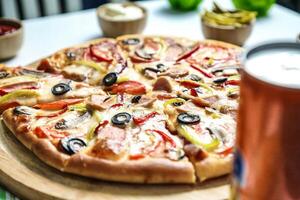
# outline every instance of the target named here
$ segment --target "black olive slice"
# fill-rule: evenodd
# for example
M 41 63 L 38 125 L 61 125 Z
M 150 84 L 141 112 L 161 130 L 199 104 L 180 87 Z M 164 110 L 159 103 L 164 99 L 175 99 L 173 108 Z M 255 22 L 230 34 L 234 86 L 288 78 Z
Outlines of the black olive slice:
M 0 79 L 6 78 L 9 74 L 8 72 L 2 71 L 0 73 Z
M 131 103 L 138 103 L 141 98 L 140 94 L 139 96 L 138 94 L 137 96 L 135 96 L 131 99 Z
M 102 81 L 103 85 L 108 86 L 110 86 L 114 84 L 115 83 L 116 83 L 118 77 L 117 73 L 113 72 L 109 72 L 111 73 L 106 74 L 103 79 Z
M 59 121 L 55 124 L 55 129 L 67 129 L 68 128 L 67 121 L 63 119 Z
M 160 72 L 160 70 L 155 68 L 147 67 L 144 69 L 144 72 L 148 70 L 156 73 Z
M 13 114 L 18 115 L 31 115 L 32 114 L 29 109 L 23 106 L 18 106 L 13 109 Z
M 52 86 L 52 91 L 53 95 L 57 95 L 56 96 L 65 94 L 66 93 L 71 90 L 71 88 L 68 84 L 62 83 L 58 83 L 60 84 L 56 84 L 53 88 Z
M 221 84 L 227 81 L 227 77 L 218 77 L 220 78 L 216 78 L 212 81 L 216 84 Z
M 121 42 L 125 45 L 136 45 L 140 43 L 140 40 L 137 38 L 131 38 L 124 40 Z
M 184 104 L 184 102 L 175 102 L 171 104 L 176 107 L 180 106 Z
M 177 117 L 177 121 L 182 124 L 196 124 L 200 122 L 200 116 L 198 115 L 187 113 L 180 113 Z
M 87 146 L 86 142 L 82 139 L 73 137 L 67 137 L 60 140 L 60 143 L 63 149 L 66 153 L 70 155 L 74 154 L 78 152 Z
M 201 77 L 197 76 L 199 75 L 194 74 L 190 74 L 189 77 L 190 80 L 195 81 L 197 82 L 202 80 Z
M 125 112 L 120 112 L 122 113 L 119 113 L 115 115 L 111 118 L 111 122 L 115 125 L 121 126 L 125 125 L 130 122 L 131 118 L 131 115 L 129 113 Z
M 167 66 L 161 63 L 160 63 L 156 65 L 156 67 L 160 72 L 164 72 L 169 68 Z
M 67 54 L 66 55 L 69 60 L 75 60 L 76 58 L 76 54 L 74 52 L 70 51 L 69 51 L 65 53 Z

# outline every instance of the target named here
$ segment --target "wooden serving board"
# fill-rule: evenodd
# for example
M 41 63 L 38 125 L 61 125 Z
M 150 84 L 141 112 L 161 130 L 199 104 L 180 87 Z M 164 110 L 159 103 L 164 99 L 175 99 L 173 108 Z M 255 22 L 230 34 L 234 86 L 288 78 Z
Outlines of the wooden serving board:
M 229 188 L 228 183 L 228 177 L 219 178 L 201 184 L 191 185 L 148 185 L 126 184 L 110 182 L 87 178 L 75 175 L 63 173 L 55 169 L 48 166 L 41 161 L 30 151 L 17 140 L 10 132 L 1 121 L 0 124 L 0 183 L 5 186 L 13 193 L 23 199 L 41 199 L 45 200 L 52 199 L 75 199 L 84 200 L 88 199 L 97 200 L 134 200 L 138 199 L 153 200 L 159 199 L 160 200 L 221 200 L 228 199 Z

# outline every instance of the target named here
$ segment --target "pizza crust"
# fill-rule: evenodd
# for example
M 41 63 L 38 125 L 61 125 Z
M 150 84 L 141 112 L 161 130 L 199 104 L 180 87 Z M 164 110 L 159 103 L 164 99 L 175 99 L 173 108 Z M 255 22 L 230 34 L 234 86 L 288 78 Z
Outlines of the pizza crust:
M 63 171 L 65 171 L 86 176 L 99 178 L 105 180 L 116 181 L 120 182 L 141 183 L 149 183 L 153 184 L 160 183 L 195 183 L 195 179 L 194 170 L 192 164 L 186 159 L 179 161 L 172 161 L 167 159 L 161 158 L 149 158 L 137 160 L 129 161 L 113 161 L 102 159 L 92 157 L 85 154 L 80 153 L 73 156 L 69 159 Z
M 201 161 L 196 161 L 194 164 L 194 165 L 196 172 L 197 177 L 201 182 L 211 178 L 213 178 L 225 175 L 230 173 L 232 170 L 233 155 L 229 155 L 225 157 L 209 156 L 205 159 Z

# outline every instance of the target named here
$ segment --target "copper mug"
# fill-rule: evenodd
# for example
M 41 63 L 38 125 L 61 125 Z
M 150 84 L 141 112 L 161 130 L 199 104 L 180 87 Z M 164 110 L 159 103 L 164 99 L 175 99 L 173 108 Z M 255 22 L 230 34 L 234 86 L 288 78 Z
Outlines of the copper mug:
M 245 58 L 245 64 L 242 73 L 240 89 L 240 102 L 238 114 L 236 147 L 234 163 L 234 167 L 231 191 L 231 199 L 250 200 L 300 200 L 300 43 L 271 43 L 256 47 L 247 52 Z

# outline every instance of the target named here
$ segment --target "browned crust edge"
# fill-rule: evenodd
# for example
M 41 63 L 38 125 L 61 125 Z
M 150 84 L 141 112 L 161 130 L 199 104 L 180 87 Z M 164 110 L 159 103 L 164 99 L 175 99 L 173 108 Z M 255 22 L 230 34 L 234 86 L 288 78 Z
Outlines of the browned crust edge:
M 197 177 L 201 182 L 206 180 L 209 179 L 214 178 L 225 175 L 231 173 L 232 169 L 233 155 L 229 155 L 225 157 L 223 157 L 209 156 L 205 159 L 201 161 L 196 161 L 194 164 L 194 169 L 195 167 Z
M 67 172 L 100 179 L 104 180 L 133 183 L 149 183 L 153 184 L 166 183 L 195 183 L 196 179 L 193 165 L 186 158 L 180 161 L 172 161 L 168 159 L 158 158 L 150 158 L 133 161 L 113 161 L 92 157 L 82 153 L 75 154 L 70 156 L 59 152 L 49 140 L 37 138 L 29 128 L 21 128 L 28 124 L 30 119 L 21 122 L 13 116 L 13 109 L 8 109 L 3 114 L 3 120 L 6 125 L 17 138 L 22 143 L 36 155 L 40 159 L 49 165 L 61 171 Z

